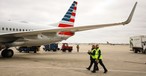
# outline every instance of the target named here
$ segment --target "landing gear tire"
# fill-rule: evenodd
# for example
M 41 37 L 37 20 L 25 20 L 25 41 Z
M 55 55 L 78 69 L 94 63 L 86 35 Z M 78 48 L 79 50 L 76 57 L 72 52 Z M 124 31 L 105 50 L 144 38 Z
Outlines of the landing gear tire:
M 138 53 L 138 50 L 136 49 L 134 49 L 134 53 Z
M 66 49 L 62 49 L 62 52 L 66 52 Z
M 12 57 L 14 53 L 13 50 L 9 49 L 5 49 L 1 52 L 1 56 L 5 58 L 11 58 Z

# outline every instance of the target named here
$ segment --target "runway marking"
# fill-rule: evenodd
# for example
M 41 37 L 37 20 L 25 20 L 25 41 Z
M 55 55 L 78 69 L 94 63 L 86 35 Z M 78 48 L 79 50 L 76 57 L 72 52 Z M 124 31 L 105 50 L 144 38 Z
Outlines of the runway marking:
M 146 72 L 142 71 L 134 71 L 130 70 L 132 71 L 128 70 L 108 70 L 110 71 L 117 72 L 121 72 L 134 73 L 145 73 L 146 75 Z
M 146 64 L 146 63 L 142 62 L 144 63 L 140 62 L 137 62 L 131 61 L 124 61 L 130 63 L 142 64 Z
M 22 67 L 16 66 L 0 66 L 0 69 L 5 68 L 32 68 L 39 69 L 43 68 L 48 69 L 57 69 L 61 70 L 59 69 L 64 70 L 86 70 L 86 68 L 70 68 L 56 67 L 30 67 L 32 66 L 28 67 L 24 67 L 20 66 Z M 116 70 L 108 69 L 109 72 L 119 72 L 132 73 L 142 73 L 146 74 L 146 72 L 142 71 L 138 71 L 126 70 Z M 103 71 L 102 69 L 101 71 Z

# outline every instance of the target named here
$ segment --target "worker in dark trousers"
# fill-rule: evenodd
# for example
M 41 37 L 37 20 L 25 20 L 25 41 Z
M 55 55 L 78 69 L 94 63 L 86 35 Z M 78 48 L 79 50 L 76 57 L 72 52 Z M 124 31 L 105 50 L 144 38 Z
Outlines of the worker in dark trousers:
M 101 50 L 100 49 L 98 43 L 96 46 L 97 56 L 97 60 L 96 58 L 97 64 L 98 66 L 98 63 L 103 67 L 104 71 L 104 73 L 107 73 L 108 71 L 103 63 L 102 58 Z
M 79 52 L 79 44 L 77 44 L 76 49 L 77 47 L 77 52 Z
M 90 56 L 90 65 L 85 69 L 90 70 L 95 60 L 94 60 L 90 54 L 92 54 L 89 52 L 93 52 L 95 48 L 95 45 L 92 45 L 91 51 L 88 51 L 88 53 Z M 100 70 L 98 68 L 98 65 L 96 70 Z
M 97 61 L 96 63 L 97 56 L 97 52 L 95 46 L 93 44 L 92 49 L 92 50 L 87 53 L 91 56 L 91 62 L 88 68 L 86 69 L 90 70 L 91 67 L 94 62 L 94 66 L 93 71 L 90 72 L 95 73 L 96 73 L 97 67 Z

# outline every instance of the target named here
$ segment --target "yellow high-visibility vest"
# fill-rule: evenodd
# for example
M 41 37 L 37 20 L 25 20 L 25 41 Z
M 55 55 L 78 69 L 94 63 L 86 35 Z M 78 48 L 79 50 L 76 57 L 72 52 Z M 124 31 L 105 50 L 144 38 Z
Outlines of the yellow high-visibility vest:
M 95 49 L 91 50 L 91 52 L 92 54 L 94 50 L 95 51 L 95 55 L 90 54 L 92 55 L 90 56 L 94 59 L 97 59 L 97 53 L 96 49 Z
M 96 60 L 98 58 L 99 54 L 99 52 L 100 48 L 99 48 L 95 51 L 97 52 L 96 55 L 97 53 L 97 57 Z M 100 59 L 104 58 L 102 56 L 102 53 L 99 58 Z

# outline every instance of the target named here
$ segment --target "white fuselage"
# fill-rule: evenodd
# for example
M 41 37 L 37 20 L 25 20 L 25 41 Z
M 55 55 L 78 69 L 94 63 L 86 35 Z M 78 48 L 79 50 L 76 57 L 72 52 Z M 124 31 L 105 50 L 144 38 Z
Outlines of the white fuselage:
M 10 42 L 12 43 L 8 45 L 10 46 L 39 46 L 41 45 L 50 43 L 55 42 L 61 41 L 66 39 L 69 37 L 63 36 L 59 36 L 57 33 L 53 32 L 52 33 L 42 34 L 41 33 L 36 35 L 25 36 L 21 38 L 20 38 L 17 40 L 13 42 Z M 59 27 L 55 27 L 47 25 L 31 25 L 27 23 L 16 23 L 9 21 L 7 22 L 0 22 L 0 35 L 8 34 L 13 33 L 27 32 L 41 30 L 45 30 L 54 28 L 58 28 Z M 0 38 L 0 42 L 2 46 L 2 43 L 9 42 L 9 39 L 5 39 L 1 37 Z M 11 37 L 10 39 L 12 39 Z

